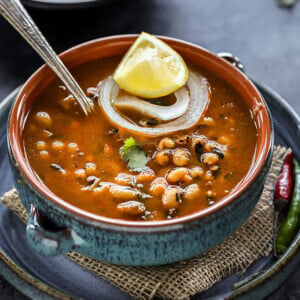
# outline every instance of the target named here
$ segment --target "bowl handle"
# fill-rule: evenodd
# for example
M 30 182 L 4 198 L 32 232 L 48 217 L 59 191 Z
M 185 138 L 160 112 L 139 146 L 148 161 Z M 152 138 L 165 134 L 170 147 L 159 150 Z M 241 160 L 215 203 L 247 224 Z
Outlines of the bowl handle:
M 85 242 L 73 231 L 67 228 L 50 229 L 46 229 L 41 223 L 39 219 L 39 212 L 32 204 L 28 217 L 27 225 L 26 229 L 27 239 L 32 248 L 40 254 L 46 256 L 55 256 L 69 252 L 74 250 L 80 246 Z
M 237 68 L 242 72 L 245 73 L 245 68 L 243 64 L 241 62 L 239 58 L 230 53 L 226 52 L 219 52 L 221 53 L 217 53 L 217 57 L 218 55 L 221 59 L 222 58 L 230 63 Z

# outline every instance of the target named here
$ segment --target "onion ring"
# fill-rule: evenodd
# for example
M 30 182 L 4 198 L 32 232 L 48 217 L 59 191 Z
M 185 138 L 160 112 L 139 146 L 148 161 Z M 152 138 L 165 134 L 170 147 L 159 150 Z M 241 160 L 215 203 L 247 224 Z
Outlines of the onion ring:
M 186 87 L 182 87 L 177 91 L 174 94 L 176 98 L 176 102 L 174 104 L 167 106 L 163 106 L 151 103 L 147 101 L 142 100 L 135 96 L 130 95 L 126 95 L 113 99 L 113 104 L 118 108 L 123 108 L 132 109 L 150 117 L 157 118 L 163 121 L 168 121 L 179 117 L 183 115 L 187 111 L 190 100 L 188 91 Z
M 117 96 L 119 90 L 118 86 L 110 76 L 98 85 L 99 93 L 99 104 L 107 116 L 114 125 L 128 130 L 137 135 L 145 135 L 154 137 L 164 135 L 182 130 L 185 130 L 190 128 L 197 124 L 203 116 L 208 106 L 210 98 L 210 88 L 206 79 L 200 75 L 190 71 L 189 74 L 189 78 L 187 82 L 187 86 L 189 90 L 190 98 L 189 104 L 185 113 L 180 117 L 172 121 L 160 124 L 154 127 L 143 127 L 129 121 L 118 113 L 113 106 L 113 103 Z

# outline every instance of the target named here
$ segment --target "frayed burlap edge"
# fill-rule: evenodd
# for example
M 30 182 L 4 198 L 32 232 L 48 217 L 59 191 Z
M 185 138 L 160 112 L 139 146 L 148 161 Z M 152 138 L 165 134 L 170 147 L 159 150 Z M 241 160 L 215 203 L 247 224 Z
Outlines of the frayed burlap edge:
M 284 158 L 291 150 L 277 145 L 274 150 L 271 168 L 266 181 L 262 195 L 250 217 L 237 231 L 221 244 L 213 249 L 205 253 L 191 259 L 170 265 L 154 267 L 129 267 L 113 265 L 95 260 L 75 252 L 66 254 L 68 258 L 85 268 L 102 277 L 137 299 L 151 299 L 155 297 L 166 299 L 188 299 L 190 296 L 202 291 L 206 290 L 222 279 L 236 272 L 243 272 L 256 260 L 260 257 L 268 255 L 272 249 L 273 220 L 274 214 L 272 199 L 274 186 L 280 174 Z M 11 209 L 25 222 L 27 218 L 27 214 L 15 190 L 11 190 L 3 196 L 2 202 Z

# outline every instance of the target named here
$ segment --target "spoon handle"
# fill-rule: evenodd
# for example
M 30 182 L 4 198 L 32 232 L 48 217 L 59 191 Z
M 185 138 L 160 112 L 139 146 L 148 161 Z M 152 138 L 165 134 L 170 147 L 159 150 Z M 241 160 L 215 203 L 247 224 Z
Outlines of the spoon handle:
M 33 48 L 51 68 L 62 81 L 69 91 L 78 102 L 86 115 L 93 110 L 93 104 L 91 100 L 87 98 L 85 94 L 69 71 L 54 51 L 27 12 L 19 0 L 0 0 L 0 13 L 23 37 Z

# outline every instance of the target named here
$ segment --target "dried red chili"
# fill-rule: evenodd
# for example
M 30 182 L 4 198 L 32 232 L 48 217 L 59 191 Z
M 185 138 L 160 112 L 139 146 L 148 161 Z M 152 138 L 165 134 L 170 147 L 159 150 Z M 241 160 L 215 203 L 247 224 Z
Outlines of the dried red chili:
M 293 154 L 291 151 L 286 157 L 283 165 L 281 174 L 275 188 L 274 197 L 274 205 L 286 207 L 287 205 L 290 201 L 292 196 L 293 190 Z M 281 203 L 277 204 L 275 202 L 279 202 Z
M 280 177 L 275 187 L 274 196 L 274 207 L 275 211 L 274 224 L 274 234 L 273 238 L 274 246 L 274 255 L 277 256 L 276 247 L 276 233 L 278 224 L 278 220 L 279 214 L 283 213 L 287 208 L 292 196 L 293 190 L 293 171 L 294 167 L 293 162 L 293 154 L 291 151 L 285 158 Z

